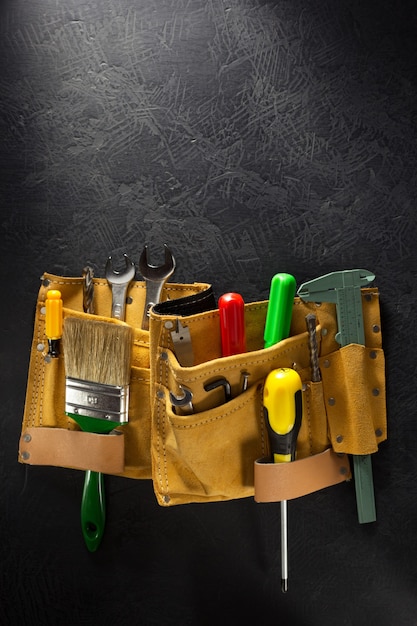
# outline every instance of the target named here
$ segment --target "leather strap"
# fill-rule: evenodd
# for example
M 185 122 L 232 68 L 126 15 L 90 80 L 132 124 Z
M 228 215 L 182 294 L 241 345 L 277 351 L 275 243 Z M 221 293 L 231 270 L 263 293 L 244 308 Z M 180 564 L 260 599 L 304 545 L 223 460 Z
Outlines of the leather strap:
M 193 315 L 216 309 L 216 302 L 211 285 L 209 288 L 201 292 L 188 296 L 172 300 L 168 300 L 154 305 L 152 311 L 159 315 L 173 315 L 186 316 Z
M 80 431 L 74 431 L 58 428 L 34 427 L 28 427 L 22 433 L 19 444 L 19 462 L 34 465 L 46 465 L 94 471 L 109 474 L 121 474 L 124 470 L 124 433 L 115 430 L 108 434 L 97 434 Z
M 271 463 L 268 458 L 255 461 L 255 502 L 275 502 L 294 499 L 322 489 L 351 479 L 351 472 L 348 457 L 344 454 L 338 455 L 330 447 L 322 453 L 289 463 Z

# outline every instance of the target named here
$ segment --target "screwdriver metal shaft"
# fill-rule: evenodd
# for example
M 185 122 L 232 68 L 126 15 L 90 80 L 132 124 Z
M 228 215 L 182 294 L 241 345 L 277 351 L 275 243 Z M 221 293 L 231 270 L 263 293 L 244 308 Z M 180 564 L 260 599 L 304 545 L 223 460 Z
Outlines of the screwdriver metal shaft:
M 302 396 L 302 382 L 298 373 L 289 368 L 280 368 L 269 373 L 265 381 L 263 399 L 265 419 L 269 435 L 273 463 L 287 463 L 295 460 L 297 436 L 301 425 L 303 403 Z M 281 588 L 284 593 L 288 590 L 288 534 L 287 501 L 283 499 L 280 504 L 281 520 Z
M 288 591 L 288 518 L 287 513 L 288 511 L 287 500 L 283 500 L 280 504 L 281 518 L 281 589 L 284 594 Z

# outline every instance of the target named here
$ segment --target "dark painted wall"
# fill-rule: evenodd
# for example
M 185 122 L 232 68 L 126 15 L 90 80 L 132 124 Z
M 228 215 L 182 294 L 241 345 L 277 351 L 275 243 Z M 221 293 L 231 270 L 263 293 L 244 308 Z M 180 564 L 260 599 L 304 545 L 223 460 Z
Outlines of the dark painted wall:
M 0 615 L 2 623 L 19 625 L 100 624 L 187 625 L 239 623 L 310 625 L 415 625 L 417 621 L 417 433 L 415 377 L 416 241 L 416 6 L 414 1 L 334 0 L 229 0 L 66 0 L 2 0 L 0 30 L 0 202 L 2 302 L 1 306 L 0 535 Z M 256 505 L 252 499 L 207 505 L 189 505 L 164 510 L 156 504 L 150 482 L 108 478 L 111 501 L 105 539 L 96 555 L 88 554 L 81 540 L 78 518 L 82 474 L 71 470 L 20 466 L 17 457 L 35 300 L 43 271 L 78 276 L 87 260 L 101 277 L 106 256 L 126 252 L 136 259 L 146 241 L 156 262 L 163 242 L 171 245 L 178 263 L 175 281 L 211 281 L 217 294 L 236 289 L 248 300 L 266 299 L 272 274 L 288 270 L 301 282 L 330 271 L 364 266 L 374 272 L 381 292 L 384 345 L 387 361 L 389 437 L 373 460 L 378 516 L 376 525 L 358 525 L 353 485 L 341 485 L 290 503 L 290 593 L 280 593 L 279 505 Z

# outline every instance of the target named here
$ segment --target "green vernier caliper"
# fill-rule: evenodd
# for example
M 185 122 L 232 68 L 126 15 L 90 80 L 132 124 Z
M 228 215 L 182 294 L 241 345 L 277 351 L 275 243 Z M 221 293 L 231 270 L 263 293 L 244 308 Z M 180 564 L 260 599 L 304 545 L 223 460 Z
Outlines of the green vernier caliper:
M 303 300 L 320 303 L 327 302 L 336 304 L 338 332 L 334 338 L 342 347 L 351 343 L 365 345 L 365 340 L 361 293 L 361 287 L 366 286 L 375 279 L 375 275 L 367 270 L 359 269 L 332 272 L 312 280 L 301 285 L 296 294 Z M 371 455 L 353 455 L 353 460 L 356 496 L 359 523 L 376 522 L 376 514 L 372 470 Z

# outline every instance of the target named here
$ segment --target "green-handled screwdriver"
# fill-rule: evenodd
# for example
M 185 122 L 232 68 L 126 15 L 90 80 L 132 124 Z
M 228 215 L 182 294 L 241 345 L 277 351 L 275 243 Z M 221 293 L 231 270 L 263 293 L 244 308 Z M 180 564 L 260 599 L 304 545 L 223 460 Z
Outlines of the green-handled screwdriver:
M 269 434 L 271 452 L 274 463 L 287 463 L 295 460 L 296 444 L 302 418 L 303 401 L 302 390 L 302 382 L 298 373 L 290 368 L 279 368 L 270 372 L 265 381 L 263 397 L 264 414 Z M 284 593 L 288 590 L 288 541 L 287 500 L 281 500 L 281 588 Z

